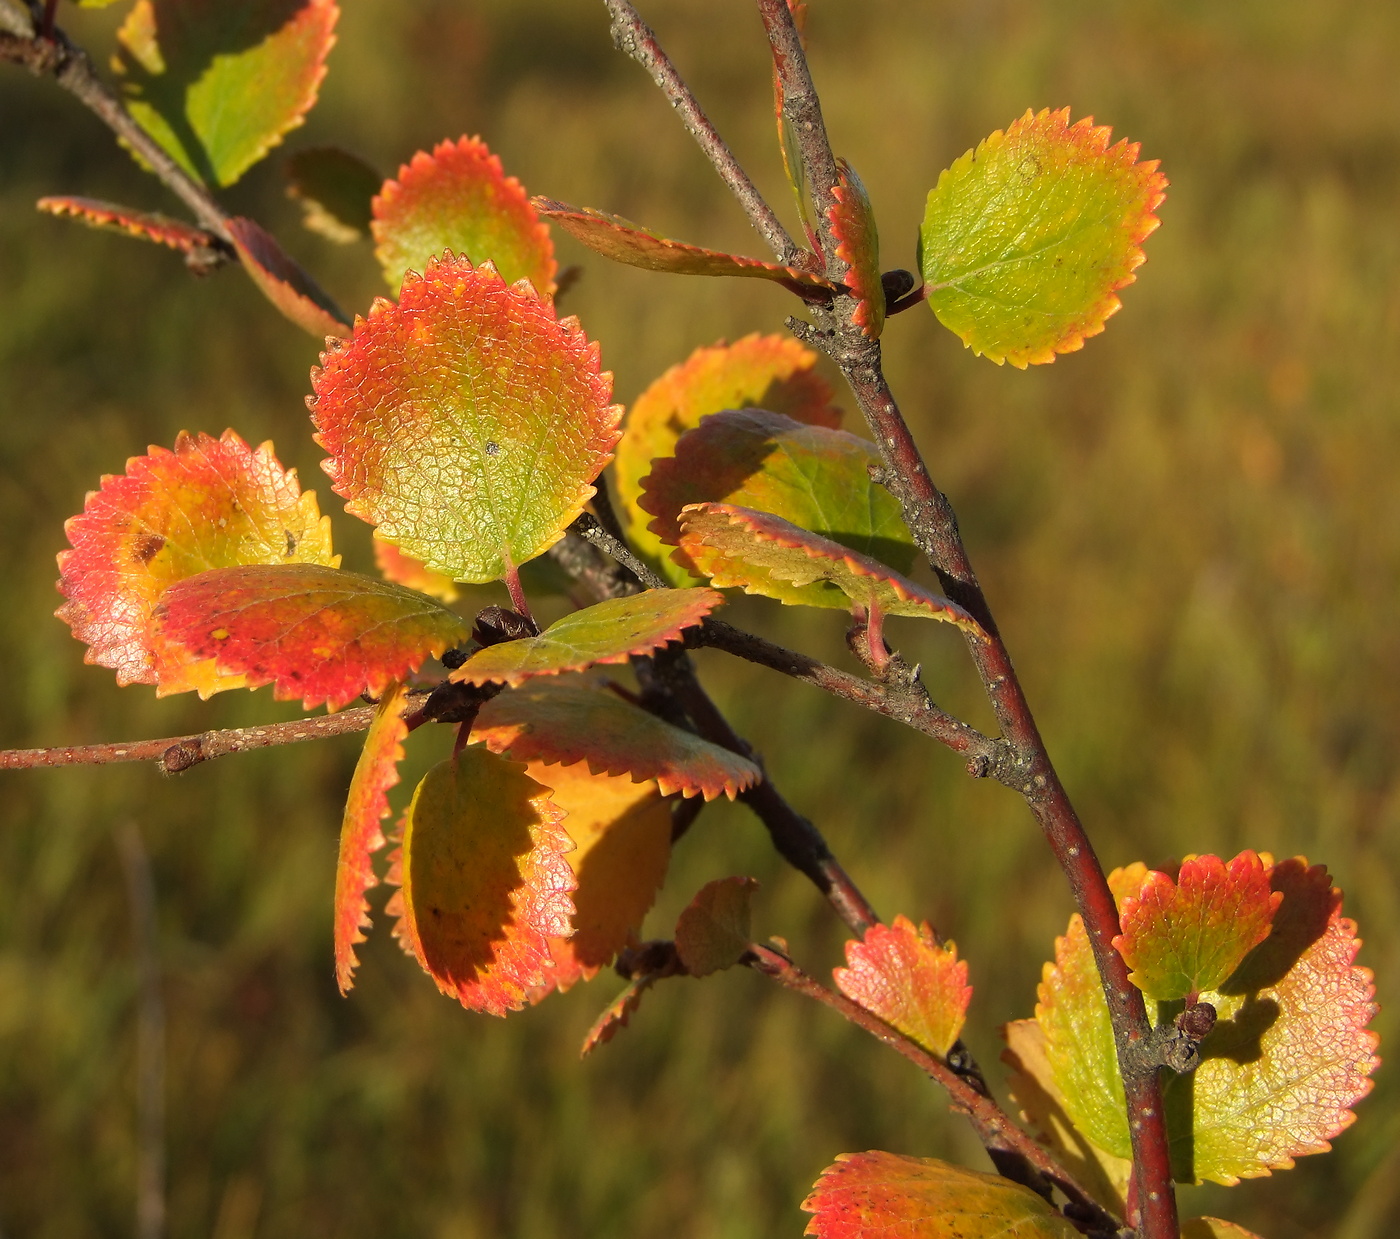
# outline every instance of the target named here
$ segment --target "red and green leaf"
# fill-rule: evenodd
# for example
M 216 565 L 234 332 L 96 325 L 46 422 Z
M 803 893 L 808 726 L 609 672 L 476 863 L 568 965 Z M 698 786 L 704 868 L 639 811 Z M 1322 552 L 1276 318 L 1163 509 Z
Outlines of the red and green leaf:
M 885 316 L 885 298 L 881 277 L 878 234 L 868 194 L 856 171 L 843 159 L 838 159 L 839 181 L 833 189 L 835 204 L 829 209 L 828 216 L 836 246 L 835 254 L 848 268 L 845 282 L 859 303 L 852 317 L 867 338 L 876 339 L 882 332 Z
M 958 960 L 954 943 L 939 944 L 927 922 L 917 927 L 901 914 L 890 926 L 875 924 L 867 930 L 862 941 L 849 940 L 845 945 L 847 967 L 832 970 L 838 990 L 936 1055 L 945 1056 L 960 1034 L 973 989 L 967 984 L 967 963 Z
M 318 338 L 346 336 L 350 329 L 341 319 L 339 310 L 309 274 L 287 254 L 273 237 L 252 220 L 236 216 L 227 223 L 235 250 L 243 267 L 260 291 L 286 318 Z
M 455 602 L 460 592 L 455 583 L 449 578 L 428 568 L 419 561 L 405 554 L 395 546 L 375 536 L 372 541 L 376 565 L 386 579 L 421 593 L 427 594 L 447 604 Z
M 1185 860 L 1175 881 L 1166 873 L 1152 872 L 1138 895 L 1125 900 L 1122 911 L 1122 932 L 1113 943 L 1133 971 L 1129 979 L 1150 998 L 1160 1001 L 1185 998 L 1201 990 L 1217 990 L 1246 956 L 1268 936 L 1274 914 L 1284 895 L 1270 889 L 1269 874 L 1257 853 L 1247 850 L 1228 863 L 1212 855 Z
M 706 615 L 724 602 L 723 596 L 710 588 L 678 590 L 655 589 L 627 597 L 611 599 L 568 614 L 539 635 L 490 646 L 477 652 L 451 674 L 451 680 L 475 684 L 504 683 L 514 686 L 532 678 L 582 670 L 595 665 L 625 663 L 631 656 L 646 654 L 682 637 L 685 629 L 700 624 Z
M 302 120 L 316 100 L 339 13 L 335 0 L 246 0 L 237 4 L 214 0 L 138 0 L 118 32 L 121 50 L 115 62 L 125 81 L 128 110 L 149 135 L 191 175 L 213 186 L 229 186 Z
M 369 234 L 371 225 L 371 201 L 381 188 L 382 176 L 361 158 L 337 147 L 312 147 L 300 150 L 286 160 L 283 167 L 288 196 L 299 202 L 303 210 L 303 223 L 310 230 L 340 244 L 347 244 Z
M 197 689 L 202 696 L 243 682 L 220 677 L 211 662 L 194 667 L 181 657 L 166 658 L 154 622 L 155 605 L 169 585 L 213 568 L 262 563 L 309 563 L 334 567 L 329 519 L 320 516 L 314 492 L 301 492 L 294 470 L 283 470 L 268 442 L 253 450 L 231 429 L 220 438 L 180 433 L 172 451 L 152 446 L 148 456 L 129 459 L 125 475 L 103 477 L 99 491 L 88 493 L 83 512 L 64 525 L 72 549 L 59 554 L 60 590 L 67 600 L 57 613 L 89 647 L 85 661 L 114 669 L 119 684 L 157 684 L 160 694 Z
M 654 973 L 644 973 L 631 980 L 627 986 L 600 1014 L 586 1035 L 581 1047 L 580 1057 L 586 1057 L 600 1046 L 610 1041 L 620 1031 L 628 1025 L 630 1018 L 639 1008 L 643 995 L 660 978 Z
M 786 604 L 851 609 L 855 607 L 876 608 L 884 614 L 938 619 L 953 623 L 968 633 L 981 634 L 981 627 L 965 610 L 887 567 L 840 544 L 797 527 L 778 517 L 731 505 L 706 503 L 689 506 L 681 512 L 681 548 L 717 588 L 742 587 L 746 592 L 774 598 Z
M 679 437 L 698 426 L 703 418 L 725 409 L 756 407 L 784 414 L 801 423 L 836 428 L 840 422 L 841 413 L 832 403 L 832 389 L 814 368 L 819 355 L 788 336 L 750 334 L 734 343 L 696 349 L 685 362 L 671 368 L 641 394 L 629 411 L 623 436 L 617 447 L 613 476 L 625 529 L 632 546 L 676 584 L 687 584 L 690 577 L 670 561 L 662 542 L 648 528 L 653 515 L 639 507 L 642 479 L 652 470 L 656 459 L 673 455 Z
M 761 771 L 753 762 L 662 720 L 604 688 L 573 678 L 558 680 L 539 680 L 500 694 L 481 707 L 471 737 L 520 761 L 573 764 L 586 760 L 591 770 L 602 775 L 630 774 L 634 780 L 656 782 L 664 796 L 679 792 L 686 796 L 703 795 L 707 801 L 723 793 L 731 798 L 762 780 Z
M 214 569 L 175 583 L 163 595 L 157 609 L 158 630 L 164 638 L 201 659 L 215 658 L 219 671 L 243 676 L 251 688 L 271 683 L 278 700 L 301 699 L 308 710 L 323 702 L 335 711 L 364 693 L 377 697 L 418 669 L 424 660 L 469 639 L 468 625 L 434 599 L 388 582 L 355 573 L 313 565 L 278 564 Z
M 38 199 L 36 206 L 41 211 L 55 216 L 73 218 L 91 227 L 150 241 L 181 252 L 197 266 L 209 264 L 219 256 L 219 241 L 213 234 L 186 222 L 157 213 L 150 213 L 90 198 L 67 196 L 51 196 Z
M 677 441 L 674 456 L 654 460 L 652 472 L 642 479 L 639 507 L 655 516 L 648 529 L 663 543 L 677 547 L 681 540 L 679 513 L 690 504 L 716 502 L 772 514 L 905 572 L 911 567 L 917 553 L 896 499 L 870 479 L 870 467 L 879 463 L 873 445 L 841 430 L 800 423 L 787 416 L 756 408 L 713 413 Z M 672 566 L 693 580 L 684 550 L 671 553 Z
M 1077 1239 L 1079 1231 L 1038 1194 L 1001 1176 L 968 1170 L 937 1160 L 876 1151 L 842 1155 L 822 1175 L 801 1207 L 814 1215 L 805 1232 L 816 1239 L 1009 1239 Z
M 674 935 L 677 954 L 691 976 L 702 977 L 736 965 L 748 949 L 752 940 L 751 921 L 751 900 L 759 884 L 754 878 L 736 876 L 713 881 L 706 884 L 679 916 Z
M 521 766 L 471 744 L 453 758 L 432 768 L 417 788 L 403 822 L 401 847 L 393 860 L 389 880 L 402 888 L 388 905 L 389 914 L 400 917 L 394 933 L 443 991 L 469 1009 L 500 1016 L 524 1006 L 532 994 L 553 983 L 550 940 L 570 933 L 575 879 L 565 856 L 572 846 L 561 825 L 563 813 L 550 802 L 547 790 L 530 778 Z
M 523 284 L 508 286 L 490 265 L 478 268 L 456 257 L 430 263 L 424 276 L 406 278 L 398 305 L 381 298 L 355 326 L 352 339 L 322 355 L 322 368 L 313 372 L 313 419 L 330 458 L 324 465 L 351 512 L 378 527 L 380 536 L 452 580 L 480 582 L 496 579 L 553 546 L 595 491 L 592 483 L 609 459 L 619 437 L 620 408 L 610 405 L 611 376 L 600 371 L 597 346 L 588 342 L 574 319 L 557 320 L 552 304 Z
M 406 686 L 394 685 L 381 699 L 352 779 L 343 818 L 336 875 L 334 906 L 334 942 L 337 983 L 343 995 L 353 987 L 353 974 L 358 962 L 353 946 L 365 940 L 364 930 L 370 926 L 367 892 L 378 883 L 371 858 L 386 842 L 380 823 L 391 812 L 386 792 L 399 782 L 398 765 L 404 755 L 402 743 L 409 731 L 403 718 L 408 702 Z
M 540 219 L 518 180 L 505 175 L 500 161 L 479 137 L 463 137 L 455 142 L 443 141 L 430 153 L 419 151 L 373 199 L 373 233 L 377 244 L 376 253 L 390 287 L 397 293 L 408 270 L 422 272 L 430 259 L 450 252 L 479 266 L 490 260 L 508 285 L 525 278 L 544 296 L 553 296 L 557 266 L 548 227 Z
M 716 251 L 665 238 L 621 217 L 586 208 L 576 207 L 538 196 L 531 201 L 540 214 L 560 226 L 587 247 L 614 261 L 648 270 L 689 275 L 757 278 L 777 282 L 804 297 L 834 292 L 838 287 L 823 276 L 757 259 Z
M 1137 163 L 1139 146 L 1124 140 L 1110 146 L 1110 130 L 1083 119 L 1070 126 L 1067 109 L 1027 113 L 1004 132 L 998 130 L 946 170 L 929 196 L 920 235 L 920 262 L 930 305 L 940 321 L 977 353 L 1019 367 L 1053 361 L 1057 354 L 1078 350 L 1120 306 L 1117 291 L 1133 281 L 1144 256 L 1140 244 L 1160 223 L 1154 213 L 1168 184 L 1155 161 Z

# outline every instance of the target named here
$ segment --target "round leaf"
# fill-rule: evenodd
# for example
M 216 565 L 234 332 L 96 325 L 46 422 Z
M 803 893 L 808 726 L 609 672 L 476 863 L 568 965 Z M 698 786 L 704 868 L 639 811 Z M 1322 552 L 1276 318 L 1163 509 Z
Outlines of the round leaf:
M 748 949 L 752 939 L 750 905 L 758 884 L 755 879 L 747 877 L 731 877 L 707 883 L 681 913 L 675 928 L 675 942 L 677 953 L 690 976 L 701 977 L 734 966 Z
M 303 223 L 310 230 L 340 244 L 347 244 L 369 234 L 371 222 L 371 201 L 380 188 L 383 177 L 362 159 L 338 147 L 313 147 L 300 150 L 286 160 L 283 168 L 288 195 L 301 203 L 304 212 Z

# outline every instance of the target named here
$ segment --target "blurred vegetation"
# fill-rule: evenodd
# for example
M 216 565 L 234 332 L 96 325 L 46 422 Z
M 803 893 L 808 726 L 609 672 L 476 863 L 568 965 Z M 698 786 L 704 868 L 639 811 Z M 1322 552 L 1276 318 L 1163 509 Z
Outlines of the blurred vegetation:
M 1400 81 L 1400 7 L 1367 0 L 863 0 L 817 0 L 811 11 L 812 60 L 835 142 L 865 178 L 881 220 L 886 265 L 910 265 L 923 197 L 942 166 L 1029 107 L 1072 105 L 1138 140 L 1173 181 L 1147 264 L 1106 334 L 1054 365 L 1023 374 L 972 358 L 921 309 L 889 324 L 886 366 L 940 483 L 950 494 L 1059 766 L 1109 865 L 1249 846 L 1328 862 L 1361 928 L 1383 1001 L 1400 985 L 1400 486 Z M 333 989 L 329 917 L 337 822 L 357 743 L 347 739 L 223 760 L 170 780 L 134 766 L 5 774 L 0 809 L 0 1227 L 7 1239 L 130 1234 L 135 1188 L 137 959 L 114 829 L 137 822 L 153 855 L 167 1011 L 170 1235 L 230 1238 L 677 1236 L 731 1239 L 801 1233 L 804 1190 L 837 1152 L 877 1147 L 986 1164 L 966 1129 L 904 1061 L 745 972 L 658 987 L 626 1034 L 580 1065 L 579 1037 L 621 983 L 607 976 L 501 1023 L 467 1014 L 440 996 L 379 928 L 348 1001 Z M 290 716 L 264 693 L 161 701 L 90 666 L 52 611 L 61 526 L 101 475 L 182 428 L 268 437 L 312 486 L 320 476 L 302 404 L 315 344 L 276 316 L 235 269 L 195 282 L 171 255 L 34 213 L 40 193 L 81 193 L 169 211 L 175 207 L 71 98 L 8 67 L 0 76 L 0 660 L 4 747 L 163 735 Z M 275 229 L 349 307 L 384 291 L 367 246 L 339 249 L 303 231 L 279 180 L 284 152 L 330 140 L 359 151 L 386 172 L 435 140 L 479 131 L 532 191 L 617 211 L 680 237 L 760 254 L 759 243 L 644 74 L 610 48 L 602 5 L 549 0 L 355 0 L 345 11 L 321 107 L 226 200 Z M 973 962 L 972 1046 L 996 1077 L 997 1024 L 1030 1013 L 1040 966 L 1071 910 L 1064 883 L 1019 802 L 918 737 L 753 668 L 706 657 L 704 672 L 789 796 L 816 820 L 880 909 L 932 919 Z M 1273 1239 L 1382 1237 L 1400 1222 L 1400 1085 L 1386 1068 L 1336 1152 L 1240 1188 L 1185 1191 L 1184 1208 L 1225 1214 Z M 562 241 L 563 259 L 587 266 L 571 300 L 626 399 L 696 345 L 780 326 L 792 307 L 782 290 L 613 269 Z M 774 148 L 766 50 L 747 0 L 658 3 L 647 12 L 764 191 L 791 218 Z M 840 937 L 819 897 L 775 862 L 751 817 L 725 805 L 708 809 L 678 851 L 659 929 L 703 880 L 737 871 L 761 878 L 758 930 L 785 935 L 815 972 L 837 961 Z M 958 643 L 912 625 L 895 629 L 943 703 L 988 724 Z M 737 618 L 816 652 L 842 659 L 840 618 L 744 602 Z M 367 535 L 320 485 L 350 566 L 368 566 Z M 65 13 L 103 60 L 117 13 Z M 424 769 L 444 741 L 419 737 L 409 765 Z M 1377 1021 L 1388 1044 L 1397 1034 L 1394 1004 Z

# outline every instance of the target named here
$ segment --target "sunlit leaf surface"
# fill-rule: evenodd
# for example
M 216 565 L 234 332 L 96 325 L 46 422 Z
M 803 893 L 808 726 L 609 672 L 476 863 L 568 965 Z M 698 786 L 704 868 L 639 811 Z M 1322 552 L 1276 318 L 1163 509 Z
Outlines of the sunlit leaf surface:
M 836 255 L 849 267 L 845 281 L 859 301 L 853 317 L 868 338 L 875 339 L 881 335 L 885 318 L 885 299 L 881 278 L 878 234 L 868 194 L 858 175 L 845 160 L 837 160 L 841 181 L 832 189 L 836 201 L 829 213 L 829 220 L 837 242 Z

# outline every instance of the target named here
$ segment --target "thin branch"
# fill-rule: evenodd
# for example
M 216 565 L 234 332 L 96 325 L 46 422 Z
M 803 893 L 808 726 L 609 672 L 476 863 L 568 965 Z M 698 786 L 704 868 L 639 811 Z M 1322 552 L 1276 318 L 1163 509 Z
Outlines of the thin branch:
M 753 943 L 742 962 L 793 991 L 828 1006 L 908 1059 L 948 1092 L 954 1110 L 967 1115 L 984 1146 L 1009 1155 L 1060 1188 L 1095 1229 L 1115 1233 L 1119 1224 L 1064 1168 L 989 1097 L 981 1094 L 944 1062 L 858 1004 L 814 981 L 781 952 Z M 1030 1176 L 1012 1176 L 1023 1182 Z
M 616 46 L 646 69 L 681 118 L 682 122 L 740 203 L 753 225 L 784 265 L 800 267 L 811 261 L 793 240 L 742 168 L 731 150 L 719 135 L 649 27 L 639 15 L 630 0 L 604 0 L 611 17 L 611 33 Z
M 654 572 L 638 557 L 631 551 L 621 539 L 606 529 L 598 519 L 587 513 L 583 513 L 569 527 L 585 540 L 615 560 L 633 574 L 640 583 L 649 589 L 669 589 L 669 583 Z

